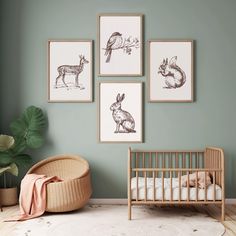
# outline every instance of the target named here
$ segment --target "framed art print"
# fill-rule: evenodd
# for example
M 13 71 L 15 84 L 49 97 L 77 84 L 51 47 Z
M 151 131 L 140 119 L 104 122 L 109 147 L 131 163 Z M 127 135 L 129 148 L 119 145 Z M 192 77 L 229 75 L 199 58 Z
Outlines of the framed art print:
M 98 58 L 99 56 L 98 75 L 101 76 L 142 76 L 142 43 L 143 39 L 142 24 L 143 14 L 100 14 L 98 17 Z
M 48 102 L 92 102 L 92 77 L 93 75 L 92 70 L 93 66 L 92 49 L 92 40 L 49 40 L 48 43 Z
M 149 47 L 149 102 L 193 102 L 193 40 L 150 40 L 148 45 Z
M 99 142 L 142 142 L 142 82 L 100 82 L 99 85 Z

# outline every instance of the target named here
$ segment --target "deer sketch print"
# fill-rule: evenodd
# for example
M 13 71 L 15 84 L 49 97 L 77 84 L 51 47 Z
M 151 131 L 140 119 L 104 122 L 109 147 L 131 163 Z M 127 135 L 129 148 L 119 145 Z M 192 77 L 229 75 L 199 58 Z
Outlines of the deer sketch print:
M 123 51 L 129 55 L 131 55 L 132 49 L 131 49 L 132 47 L 139 48 L 139 42 L 138 38 L 136 38 L 132 39 L 130 35 L 128 38 L 122 38 L 122 34 L 119 32 L 113 32 L 109 38 L 107 42 L 104 55 L 107 56 L 106 61 L 106 63 L 109 63 L 111 59 L 111 57 L 113 50 L 123 49 Z
M 168 58 L 164 59 L 163 60 L 162 64 L 159 67 L 158 73 L 159 73 L 164 77 L 165 81 L 166 87 L 162 87 L 168 89 L 174 89 L 182 87 L 185 84 L 186 80 L 186 75 L 184 71 L 176 64 L 177 58 L 177 56 L 173 56 L 169 62 L 168 63 Z
M 135 126 L 135 122 L 131 114 L 128 112 L 124 110 L 123 111 L 121 107 L 121 103 L 124 99 L 126 94 L 122 94 L 121 97 L 119 93 L 116 98 L 116 102 L 111 105 L 110 110 L 112 111 L 112 115 L 114 120 L 116 124 L 116 131 L 115 129 L 114 133 L 135 133 L 136 131 L 134 130 Z M 121 128 L 122 126 L 122 130 Z
M 79 65 L 62 65 L 57 68 L 58 74 L 59 74 L 57 78 L 56 77 L 55 88 L 57 88 L 58 80 L 61 78 L 64 85 L 68 88 L 68 86 L 66 82 L 65 81 L 65 76 L 70 74 L 75 75 L 75 87 L 80 87 L 78 79 L 79 76 L 82 72 L 84 68 L 84 64 L 86 64 L 90 62 L 84 58 L 86 57 L 84 55 L 80 55 L 79 58 L 80 58 L 80 62 Z

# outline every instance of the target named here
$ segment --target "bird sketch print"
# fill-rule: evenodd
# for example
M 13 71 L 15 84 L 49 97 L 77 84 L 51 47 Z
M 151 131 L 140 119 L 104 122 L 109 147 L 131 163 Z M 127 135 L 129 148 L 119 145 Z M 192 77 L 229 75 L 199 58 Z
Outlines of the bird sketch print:
M 164 59 L 163 60 L 163 61 L 159 67 L 158 71 L 158 75 L 160 73 L 163 77 L 165 80 L 165 82 L 166 86 L 162 88 L 169 89 L 174 89 L 182 87 L 185 84 L 186 80 L 186 75 L 184 71 L 176 64 L 177 58 L 177 56 L 175 56 L 171 58 L 169 62 L 168 63 L 168 58 Z
M 139 41 L 137 37 L 136 38 L 132 38 L 130 35 L 129 37 L 123 39 L 122 34 L 119 32 L 113 32 L 109 38 L 106 45 L 106 48 L 104 48 L 105 52 L 106 59 L 106 63 L 109 63 L 111 59 L 111 56 L 114 50 L 116 50 L 123 49 L 124 53 L 126 53 L 131 56 L 132 48 L 139 48 Z
M 112 115 L 114 120 L 116 124 L 116 128 L 114 132 L 115 133 L 134 133 L 136 132 L 134 128 L 135 128 L 135 121 L 131 114 L 128 112 L 124 110 L 123 111 L 121 107 L 121 103 L 124 99 L 126 94 L 122 94 L 121 97 L 119 93 L 116 98 L 116 102 L 115 102 L 111 105 L 110 110 L 112 111 Z
M 84 55 L 80 55 L 79 58 L 80 58 L 80 62 L 79 65 L 62 65 L 57 68 L 58 74 L 59 74 L 56 79 L 55 86 L 55 88 L 58 88 L 58 81 L 61 77 L 63 84 L 62 88 L 63 87 L 69 88 L 68 87 L 68 85 L 65 81 L 65 76 L 68 75 L 75 75 L 75 81 L 74 86 L 78 88 L 84 89 L 79 83 L 79 75 L 83 72 L 84 68 L 84 64 L 90 63 L 89 62 L 85 57 Z

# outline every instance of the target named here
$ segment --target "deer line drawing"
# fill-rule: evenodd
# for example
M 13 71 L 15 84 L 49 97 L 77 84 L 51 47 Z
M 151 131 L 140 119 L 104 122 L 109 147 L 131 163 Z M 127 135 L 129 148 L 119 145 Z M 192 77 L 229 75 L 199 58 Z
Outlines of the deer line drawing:
M 64 84 L 68 89 L 68 86 L 65 81 L 65 76 L 71 74 L 75 75 L 75 87 L 80 87 L 79 84 L 78 78 L 79 76 L 82 72 L 84 68 L 84 64 L 86 64 L 90 62 L 84 58 L 86 57 L 83 55 L 79 55 L 80 61 L 79 65 L 62 65 L 57 68 L 58 74 L 59 74 L 57 78 L 56 77 L 55 88 L 57 88 L 57 84 L 59 79 L 61 78 Z

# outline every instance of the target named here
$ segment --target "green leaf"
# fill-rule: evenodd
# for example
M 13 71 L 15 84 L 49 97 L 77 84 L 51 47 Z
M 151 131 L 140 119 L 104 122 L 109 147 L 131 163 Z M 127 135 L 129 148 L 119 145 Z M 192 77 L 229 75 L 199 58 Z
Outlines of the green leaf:
M 41 109 L 37 107 L 33 106 L 29 106 L 23 114 L 23 118 L 28 125 L 28 129 L 32 131 L 38 131 L 45 127 L 46 123 L 46 121 L 43 113 Z
M 15 121 L 11 122 L 10 127 L 12 132 L 14 136 L 20 136 L 24 137 L 27 131 L 27 123 L 21 118 L 19 118 Z
M 13 158 L 11 154 L 8 152 L 0 152 L 0 166 L 5 167 L 8 165 L 9 165 L 13 162 Z
M 0 151 L 5 151 L 9 149 L 13 146 L 15 141 L 13 137 L 12 136 L 4 135 L 0 135 Z
M 14 164 L 15 162 L 17 166 L 21 166 L 26 167 L 30 164 L 31 164 L 32 158 L 31 159 L 30 155 L 26 154 L 21 154 L 14 157 Z
M 16 164 L 14 163 L 13 162 L 10 166 L 10 169 L 5 170 L 15 176 L 18 176 L 18 172 L 19 174 L 18 169 L 18 168 Z
M 24 138 L 25 137 L 19 136 L 21 137 L 15 137 L 15 144 L 9 151 L 13 156 L 16 155 L 20 154 L 21 153 L 25 150 L 26 146 L 26 142 Z
M 0 167 L 0 175 L 6 171 L 12 168 L 9 166 L 5 167 Z
M 42 145 L 44 141 L 41 135 L 37 132 L 30 131 L 32 132 L 29 132 L 26 139 L 26 143 L 29 148 L 39 148 L 41 145 L 42 147 Z

